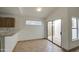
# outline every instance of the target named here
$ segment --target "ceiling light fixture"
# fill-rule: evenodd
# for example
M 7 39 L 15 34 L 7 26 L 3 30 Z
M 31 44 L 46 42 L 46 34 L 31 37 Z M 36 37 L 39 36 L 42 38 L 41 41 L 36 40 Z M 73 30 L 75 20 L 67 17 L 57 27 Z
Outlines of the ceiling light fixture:
M 39 12 L 43 11 L 42 10 L 42 8 L 37 8 L 36 10 Z

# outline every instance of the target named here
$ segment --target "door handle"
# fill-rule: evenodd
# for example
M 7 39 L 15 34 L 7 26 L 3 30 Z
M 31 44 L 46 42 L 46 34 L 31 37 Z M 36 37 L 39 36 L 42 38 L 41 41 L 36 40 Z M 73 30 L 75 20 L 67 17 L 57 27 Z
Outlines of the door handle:
M 62 32 L 60 32 L 60 35 L 62 35 Z

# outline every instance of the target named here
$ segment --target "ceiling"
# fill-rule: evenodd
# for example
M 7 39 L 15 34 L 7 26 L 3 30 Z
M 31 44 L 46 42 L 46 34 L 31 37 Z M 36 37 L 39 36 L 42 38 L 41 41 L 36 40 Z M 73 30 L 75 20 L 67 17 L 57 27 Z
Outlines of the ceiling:
M 47 18 L 50 14 L 54 12 L 56 8 L 54 7 L 42 7 L 42 11 L 41 12 L 37 12 L 36 9 L 36 7 L 0 7 L 0 13 L 7 14 L 19 15 L 32 17 L 39 18 Z

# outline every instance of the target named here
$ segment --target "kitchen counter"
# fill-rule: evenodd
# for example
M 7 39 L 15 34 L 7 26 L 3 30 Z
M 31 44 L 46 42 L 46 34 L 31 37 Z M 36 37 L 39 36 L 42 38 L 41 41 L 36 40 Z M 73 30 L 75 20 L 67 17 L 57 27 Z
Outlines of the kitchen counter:
M 7 36 L 11 36 L 15 34 L 15 32 L 0 32 L 0 36 L 5 36 L 3 37 Z
M 15 34 L 16 32 L 15 28 L 0 28 L 0 36 L 11 36 Z
M 0 51 L 3 52 L 5 51 L 5 37 L 14 35 L 16 32 L 14 28 L 0 28 Z

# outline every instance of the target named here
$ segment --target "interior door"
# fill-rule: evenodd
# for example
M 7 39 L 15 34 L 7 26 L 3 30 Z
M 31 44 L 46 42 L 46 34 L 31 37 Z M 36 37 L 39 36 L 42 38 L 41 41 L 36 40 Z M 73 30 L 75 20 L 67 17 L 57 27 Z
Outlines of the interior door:
M 56 19 L 58 20 L 54 20 L 53 23 L 53 42 L 58 45 L 61 46 L 61 33 L 62 35 L 61 28 L 61 19 Z

